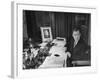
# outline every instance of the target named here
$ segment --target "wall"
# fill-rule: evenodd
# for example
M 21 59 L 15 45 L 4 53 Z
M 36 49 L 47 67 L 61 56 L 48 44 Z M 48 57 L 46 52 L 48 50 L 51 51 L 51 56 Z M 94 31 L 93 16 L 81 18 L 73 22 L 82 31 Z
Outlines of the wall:
M 0 32 L 0 37 L 1 35 L 0 39 L 1 37 L 0 42 L 0 80 L 13 80 L 10 77 L 10 69 L 11 71 L 10 67 L 12 66 L 10 66 L 11 62 L 10 59 L 11 61 L 11 0 L 1 0 L 0 3 L 0 29 L 1 27 Z M 97 9 L 97 16 L 98 16 L 97 18 L 98 26 L 93 26 L 95 27 L 94 32 L 95 30 L 95 34 L 93 35 L 95 44 L 96 52 L 98 53 L 97 56 L 99 56 L 100 56 L 99 52 L 100 53 L 99 49 L 100 51 L 100 37 L 98 37 L 100 33 L 100 14 L 99 16 L 100 12 L 100 0 L 27 0 L 30 1 L 28 2 L 33 1 L 33 3 L 50 4 L 54 4 L 65 5 L 69 5 L 84 6 L 93 6 L 95 7 L 96 5 Z M 100 64 L 100 58 L 98 57 L 97 61 L 98 63 L 98 72 L 93 74 L 89 73 L 91 74 L 73 74 L 57 76 L 47 76 L 44 78 L 45 77 L 39 78 L 35 78 L 35 80 L 100 80 L 100 68 L 99 70 Z M 26 80 L 33 80 L 34 78 L 30 79 L 25 79 Z M 19 80 L 23 80 L 23 79 L 19 79 Z

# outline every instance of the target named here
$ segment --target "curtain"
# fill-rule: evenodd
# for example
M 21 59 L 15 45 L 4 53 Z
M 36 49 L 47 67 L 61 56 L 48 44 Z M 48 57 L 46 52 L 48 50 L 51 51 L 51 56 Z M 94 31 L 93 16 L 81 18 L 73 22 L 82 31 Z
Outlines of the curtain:
M 26 17 L 25 11 L 23 11 L 23 40 L 28 38 L 27 30 Z
M 51 27 L 51 30 L 53 38 L 54 40 L 57 37 L 62 37 L 66 38 L 67 41 L 71 39 L 70 38 L 72 35 L 72 30 L 74 25 L 78 25 L 79 24 L 83 25 L 84 22 L 86 27 L 87 27 L 87 32 L 86 30 L 84 34 L 86 39 L 86 40 L 90 45 L 90 30 L 89 32 L 90 28 L 90 15 L 88 14 L 75 13 L 65 12 L 50 12 L 46 11 L 48 12 L 44 11 L 29 11 L 25 10 L 26 20 L 26 22 L 27 32 L 26 29 L 23 30 L 25 30 L 24 32 L 24 36 L 27 35 L 29 39 L 30 38 L 34 38 L 32 39 L 37 42 L 40 41 L 40 42 L 42 41 L 41 38 L 41 34 L 40 27 Z M 84 19 L 85 17 L 85 21 L 81 21 L 80 19 Z M 25 24 L 24 23 L 24 28 L 25 28 Z
M 71 37 L 72 33 L 72 26 L 75 25 L 75 15 L 71 13 L 55 13 L 55 24 L 54 28 L 55 26 L 54 30 L 55 29 L 54 33 L 55 31 L 55 36 L 58 37 L 63 37 L 67 39 L 67 40 Z
M 41 35 L 40 30 L 37 26 L 36 16 L 35 11 L 26 11 L 26 15 L 27 27 L 28 38 L 33 38 L 31 39 L 35 42 L 41 42 Z

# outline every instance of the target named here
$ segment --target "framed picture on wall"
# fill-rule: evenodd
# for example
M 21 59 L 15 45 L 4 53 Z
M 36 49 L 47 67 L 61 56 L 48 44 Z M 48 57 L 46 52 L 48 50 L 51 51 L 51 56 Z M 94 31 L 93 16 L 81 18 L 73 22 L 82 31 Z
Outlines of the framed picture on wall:
M 12 52 L 11 56 L 12 60 L 11 69 L 11 75 L 13 78 L 28 77 L 32 77 L 49 76 L 58 75 L 74 73 L 85 73 L 96 72 L 96 54 L 94 36 L 96 29 L 93 27 L 96 27 L 96 8 L 87 7 L 81 6 L 83 7 L 65 6 L 57 5 L 37 4 L 18 2 L 12 2 L 12 29 Z M 41 48 L 40 44 L 45 43 L 43 42 L 47 41 L 45 46 Z M 61 44 L 59 47 L 57 44 L 58 43 Z M 62 42 L 63 44 L 63 46 L 62 47 Z M 56 44 L 55 41 L 57 42 Z

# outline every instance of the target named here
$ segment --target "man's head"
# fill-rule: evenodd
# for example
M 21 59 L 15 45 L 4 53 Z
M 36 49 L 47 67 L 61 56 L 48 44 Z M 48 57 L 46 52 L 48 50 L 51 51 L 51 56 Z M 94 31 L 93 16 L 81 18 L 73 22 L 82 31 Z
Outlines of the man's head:
M 74 29 L 73 27 L 73 31 L 72 35 L 75 41 L 79 41 L 80 40 L 81 32 L 80 28 L 79 27 L 75 27 Z

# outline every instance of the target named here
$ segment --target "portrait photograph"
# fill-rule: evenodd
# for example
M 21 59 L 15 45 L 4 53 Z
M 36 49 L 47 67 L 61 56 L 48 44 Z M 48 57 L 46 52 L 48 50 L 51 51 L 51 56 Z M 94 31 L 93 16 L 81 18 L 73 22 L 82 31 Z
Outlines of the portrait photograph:
M 44 38 L 49 38 L 50 37 L 50 33 L 48 29 L 45 29 L 43 30 L 44 34 Z
M 69 67 L 78 67 L 91 66 L 91 40 L 90 36 L 91 30 L 91 14 L 87 13 L 79 13 L 61 12 L 55 12 L 43 11 L 23 10 L 23 19 L 25 18 L 24 22 L 23 23 L 23 52 L 24 50 L 23 57 L 23 64 L 26 70 L 27 69 L 34 69 L 41 68 L 42 65 L 44 69 L 48 67 L 48 68 Z M 64 38 L 66 39 L 66 41 L 62 40 L 58 40 L 57 37 Z M 58 47 L 59 43 L 56 43 L 57 41 L 60 42 L 62 42 L 63 45 Z M 52 39 L 48 41 L 52 34 L 53 38 Z M 38 44 L 42 44 L 45 43 L 45 45 L 41 46 Z M 41 26 L 45 26 L 44 27 L 41 28 Z M 46 27 L 46 26 L 48 26 L 50 27 Z M 54 41 L 55 40 L 55 43 Z M 46 41 L 48 42 L 45 42 Z M 56 56 L 57 55 L 59 56 Z M 64 66 L 65 65 L 67 66 Z
M 44 26 L 46 27 L 40 27 L 41 31 L 42 42 L 49 41 L 53 40 L 52 39 L 52 36 L 51 27 L 49 26 L 50 27 L 46 26 L 48 27 Z
M 48 74 L 52 74 L 52 69 L 54 72 L 55 73 L 59 73 L 55 71 L 57 70 L 63 73 L 73 73 L 95 71 L 95 59 L 94 54 L 91 48 L 93 44 L 92 43 L 92 39 L 91 35 L 92 31 L 91 27 L 95 26 L 95 8 L 76 8 L 60 6 L 54 6 L 38 5 L 34 5 L 19 3 L 15 4 L 17 5 L 15 11 L 17 16 L 14 18 L 16 19 L 15 21 L 17 25 L 16 26 L 15 24 L 16 28 L 15 32 L 17 36 L 16 39 L 16 50 L 14 51 L 18 52 L 13 55 L 17 56 L 15 58 L 16 67 L 14 68 L 16 72 L 15 75 L 24 76 L 22 75 L 26 76 L 30 75 L 28 73 L 36 75 L 40 74 L 42 73 L 38 72 L 42 70 L 48 72 Z M 35 73 L 37 69 L 37 74 L 35 74 Z M 44 71 L 42 74 L 46 74 Z

